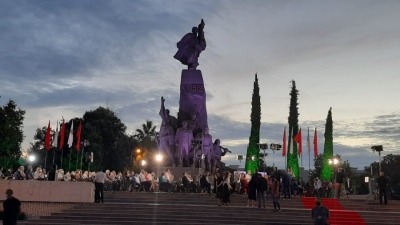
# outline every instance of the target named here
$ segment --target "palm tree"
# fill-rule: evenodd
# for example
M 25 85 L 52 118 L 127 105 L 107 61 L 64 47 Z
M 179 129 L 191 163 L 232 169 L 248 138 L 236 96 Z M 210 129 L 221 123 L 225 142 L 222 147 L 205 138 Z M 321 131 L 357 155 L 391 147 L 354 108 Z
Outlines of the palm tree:
M 142 125 L 142 130 L 140 129 L 136 129 L 136 132 L 134 136 L 139 142 L 141 142 L 146 139 L 154 140 L 156 136 L 157 132 L 154 130 L 156 130 L 156 126 L 153 126 L 153 122 L 148 120 L 147 119 L 145 124 L 144 122 Z

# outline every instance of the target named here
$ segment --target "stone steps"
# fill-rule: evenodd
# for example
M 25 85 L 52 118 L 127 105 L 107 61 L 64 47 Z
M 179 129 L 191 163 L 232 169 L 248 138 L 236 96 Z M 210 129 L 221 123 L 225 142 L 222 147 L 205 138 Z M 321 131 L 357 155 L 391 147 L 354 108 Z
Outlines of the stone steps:
M 312 224 L 310 213 L 310 209 L 305 209 L 301 198 L 294 198 L 290 200 L 281 200 L 282 213 L 272 213 L 272 200 L 267 197 L 266 204 L 267 209 L 250 208 L 246 207 L 247 203 L 247 195 L 231 195 L 231 206 L 217 206 L 217 201 L 214 195 L 210 196 L 202 194 L 162 193 L 135 193 L 119 192 L 115 193 L 105 193 L 105 204 L 85 204 L 58 213 L 54 213 L 50 216 L 42 216 L 38 219 L 28 221 L 27 224 L 44 225 L 78 225 L 83 224 L 92 225 L 96 224 L 101 225 L 120 224 L 125 225 L 132 224 L 192 224 L 196 225 L 213 224 L 228 224 L 232 225 L 239 224 L 243 225 L 252 224 L 278 224 L 299 225 Z M 354 211 L 359 211 L 364 220 L 369 224 L 377 225 L 380 224 L 397 224 L 400 219 L 400 213 L 396 213 L 400 208 L 400 202 L 390 201 L 391 205 L 385 206 L 377 205 L 378 201 L 348 200 L 340 200 L 340 204 L 346 210 L 334 210 L 340 206 L 332 200 L 330 225 L 341 224 L 364 225 L 364 223 L 357 223 L 356 217 L 353 219 Z M 331 203 L 328 199 L 327 204 Z M 254 206 L 258 206 L 257 202 Z

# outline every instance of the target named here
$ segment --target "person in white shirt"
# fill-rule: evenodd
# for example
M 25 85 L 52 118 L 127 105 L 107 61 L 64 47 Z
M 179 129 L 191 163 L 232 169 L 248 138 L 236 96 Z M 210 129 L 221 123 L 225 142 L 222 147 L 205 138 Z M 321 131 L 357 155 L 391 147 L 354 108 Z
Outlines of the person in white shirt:
M 106 174 L 101 171 L 99 171 L 96 175 L 95 180 L 94 178 L 95 184 L 95 202 L 98 203 L 104 203 L 104 185 L 106 178 Z
M 37 167 L 36 172 L 34 174 L 34 179 L 37 180 L 43 180 L 45 178 L 41 167 Z
M 57 173 L 57 180 L 59 181 L 63 181 L 64 179 L 64 173 L 63 169 L 59 169 Z

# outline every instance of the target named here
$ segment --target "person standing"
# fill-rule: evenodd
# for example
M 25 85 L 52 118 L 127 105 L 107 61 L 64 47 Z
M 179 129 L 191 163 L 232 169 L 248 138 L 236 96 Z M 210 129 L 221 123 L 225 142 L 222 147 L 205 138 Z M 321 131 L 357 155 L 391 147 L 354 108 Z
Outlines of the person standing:
M 230 184 L 231 177 L 231 173 L 227 171 L 223 182 L 222 197 L 222 205 L 227 206 L 229 205 L 230 201 L 230 193 L 232 189 L 232 186 Z
M 291 190 L 290 185 L 291 187 L 291 182 L 290 175 L 285 171 L 283 176 L 282 179 L 284 195 L 284 199 L 286 200 L 287 199 L 291 199 Z
M 95 180 L 94 178 L 95 184 L 95 202 L 98 203 L 104 203 L 104 184 L 106 179 L 106 175 L 104 172 L 100 171 L 96 174 Z
M 254 209 L 254 203 L 257 199 L 257 192 L 258 176 L 258 172 L 257 169 L 255 173 L 252 177 L 248 185 L 248 203 L 247 207 L 249 207 L 251 202 L 252 209 L 253 207 Z
M 336 180 L 338 190 L 337 191 L 337 197 L 338 199 L 341 198 L 341 194 L 343 191 L 343 183 L 345 176 L 345 175 L 342 170 L 342 168 L 338 168 L 338 170 L 335 175 L 335 182 Z
M 266 194 L 265 196 L 267 189 L 267 181 L 259 172 L 258 176 L 257 191 L 258 204 L 258 208 L 261 208 L 261 202 L 263 202 L 263 208 L 265 208 L 265 200 Z
M 329 209 L 321 204 L 321 199 L 319 198 L 317 198 L 316 202 L 316 206 L 313 207 L 311 211 L 311 216 L 314 222 L 314 225 L 328 225 L 328 220 L 330 215 L 329 210 Z
M 13 197 L 13 192 L 11 189 L 7 189 L 9 190 L 6 190 L 6 199 L 3 203 L 3 209 L 4 213 L 3 218 L 3 225 L 16 225 L 17 223 L 18 217 L 18 213 L 22 212 L 21 211 L 21 204 L 19 200 L 17 198 Z
M 381 171 L 380 176 L 377 181 L 379 188 L 379 196 L 380 204 L 382 204 L 382 198 L 384 198 L 384 202 L 386 206 L 387 204 L 387 192 L 386 190 L 388 182 L 388 179 L 385 177 L 383 171 L 382 173 Z
M 274 209 L 271 211 L 275 212 L 279 212 L 281 211 L 280 206 L 279 200 L 280 196 L 280 189 L 279 191 L 280 186 L 280 182 L 277 180 L 276 180 L 274 175 L 273 175 L 270 177 L 271 181 L 271 192 L 273 203 Z

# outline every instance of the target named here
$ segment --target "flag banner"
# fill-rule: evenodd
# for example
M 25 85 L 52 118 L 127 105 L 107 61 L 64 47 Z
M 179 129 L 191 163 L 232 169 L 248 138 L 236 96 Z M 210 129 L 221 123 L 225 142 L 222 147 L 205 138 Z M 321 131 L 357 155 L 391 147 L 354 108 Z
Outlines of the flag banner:
M 80 122 L 77 133 L 76 135 L 77 139 L 76 147 L 79 152 L 81 145 L 81 139 L 82 125 L 82 121 L 80 121 Z
M 301 127 L 295 138 L 294 137 L 294 141 L 296 141 L 297 142 L 299 147 L 298 148 L 298 155 L 300 156 L 302 153 L 302 140 Z
M 284 129 L 283 140 L 282 155 L 284 158 L 286 155 L 286 125 Z
M 56 122 L 57 125 L 55 134 L 54 139 L 52 145 L 52 146 L 57 148 L 58 146 L 58 135 L 59 137 L 58 127 L 59 125 L 57 120 L 57 124 Z
M 72 147 L 73 143 L 73 121 L 72 119 L 71 126 L 69 134 L 68 143 L 67 143 L 69 148 Z
M 293 129 L 292 127 L 291 135 L 289 141 L 289 150 L 290 154 L 293 154 Z
M 311 150 L 310 144 L 309 129 L 309 128 L 308 126 L 307 140 L 307 148 L 309 154 Z
M 60 150 L 62 150 L 65 143 L 65 121 L 63 120 L 61 128 L 60 137 L 60 147 L 59 145 Z
M 314 157 L 315 159 L 318 155 L 318 145 L 317 134 L 317 130 L 315 127 L 314 138 L 314 142 L 313 140 L 314 148 Z
M 46 150 L 50 150 L 51 144 L 51 133 L 50 122 L 49 120 L 48 127 L 46 132 L 45 141 L 45 148 Z

